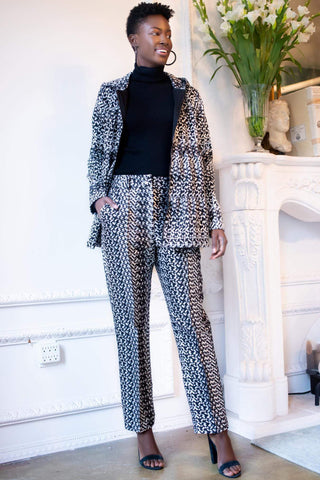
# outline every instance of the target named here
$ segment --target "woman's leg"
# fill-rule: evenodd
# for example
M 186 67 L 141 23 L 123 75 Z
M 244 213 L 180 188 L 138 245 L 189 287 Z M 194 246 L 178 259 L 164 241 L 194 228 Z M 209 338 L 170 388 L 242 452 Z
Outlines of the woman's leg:
M 156 254 L 156 266 L 167 304 L 178 349 L 182 369 L 183 379 L 190 408 L 195 433 L 210 433 L 218 451 L 218 468 L 224 463 L 235 458 L 228 432 L 228 425 L 219 370 L 216 357 L 210 322 L 203 307 L 203 288 L 201 268 L 201 256 L 199 248 L 173 248 L 160 246 Z M 240 471 L 240 466 L 233 466 L 222 471 L 225 475 L 230 476 Z
M 106 278 L 114 320 L 118 347 L 122 404 L 126 429 L 137 432 L 140 458 L 153 454 L 161 455 L 154 438 L 152 428 L 154 421 L 154 407 L 153 403 L 149 340 L 149 313 L 151 280 L 155 251 L 152 242 L 153 227 L 152 214 L 152 188 L 151 177 L 122 175 L 114 178 L 108 195 L 119 205 L 119 210 L 113 210 L 108 206 L 104 207 L 101 218 L 102 222 L 102 253 Z M 161 467 L 165 464 L 162 459 L 144 461 L 144 466 Z
M 150 360 L 149 335 L 149 313 L 151 277 L 154 260 L 153 255 L 153 249 L 141 244 L 133 245 L 130 241 L 128 229 L 128 220 L 129 210 L 128 203 L 130 182 L 128 176 L 115 176 L 108 195 L 120 206 L 115 211 L 108 205 L 101 210 L 102 236 L 101 246 L 105 273 L 113 316 L 118 350 L 122 405 L 125 425 L 126 429 L 137 432 L 143 432 L 151 428 L 154 423 L 154 412 Z
M 203 293 L 201 269 L 200 263 L 201 257 L 199 248 L 173 248 L 160 246 L 157 251 L 156 260 L 156 266 L 167 304 L 177 345 L 181 364 L 184 383 L 193 421 L 194 431 L 198 433 L 218 433 L 227 429 L 228 425 L 219 371 L 215 353 L 210 322 L 203 307 Z

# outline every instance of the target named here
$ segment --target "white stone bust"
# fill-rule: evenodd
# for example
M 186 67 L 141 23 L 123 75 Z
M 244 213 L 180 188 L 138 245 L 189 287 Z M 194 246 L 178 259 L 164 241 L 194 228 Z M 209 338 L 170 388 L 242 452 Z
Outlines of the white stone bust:
M 287 102 L 283 100 L 278 99 L 276 100 L 272 100 L 269 104 L 269 110 L 268 125 L 267 130 L 269 133 L 269 142 L 272 147 L 276 150 L 286 153 L 292 151 L 292 146 L 291 142 L 287 138 L 286 133 L 289 129 L 290 123 L 289 124 L 290 115 L 289 108 Z

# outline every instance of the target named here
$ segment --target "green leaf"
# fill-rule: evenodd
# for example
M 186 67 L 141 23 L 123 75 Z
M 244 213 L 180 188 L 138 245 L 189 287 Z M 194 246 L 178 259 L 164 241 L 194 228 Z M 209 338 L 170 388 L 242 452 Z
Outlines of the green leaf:
M 213 80 L 217 72 L 223 67 L 225 66 L 223 65 L 220 66 L 215 70 L 210 79 L 210 82 Z

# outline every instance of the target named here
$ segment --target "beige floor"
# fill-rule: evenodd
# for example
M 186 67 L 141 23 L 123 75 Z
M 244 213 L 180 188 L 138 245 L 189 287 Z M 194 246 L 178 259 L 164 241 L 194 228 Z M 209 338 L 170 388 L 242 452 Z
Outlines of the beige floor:
M 13 480 L 110 480 L 160 479 L 165 480 L 204 480 L 225 478 L 217 472 L 217 466 L 211 464 L 205 435 L 195 435 L 190 427 L 169 432 L 157 433 L 156 438 L 167 463 L 166 469 L 159 471 L 150 471 L 142 468 L 137 461 L 137 454 L 136 439 L 132 438 L 66 452 L 52 454 L 0 466 L 0 479 Z M 230 432 L 234 449 L 242 466 L 242 473 L 241 478 L 248 480 L 308 480 L 319 479 L 319 475 L 276 456 L 250 444 L 250 440 Z

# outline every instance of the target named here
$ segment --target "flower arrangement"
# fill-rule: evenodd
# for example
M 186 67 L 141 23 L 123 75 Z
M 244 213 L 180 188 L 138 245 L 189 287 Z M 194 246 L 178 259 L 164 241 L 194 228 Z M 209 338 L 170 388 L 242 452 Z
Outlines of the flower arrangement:
M 233 74 L 239 86 L 251 84 L 259 84 L 272 85 L 276 82 L 278 91 L 281 84 L 281 71 L 285 71 L 282 63 L 286 61 L 290 62 L 301 68 L 300 63 L 296 60 L 291 52 L 294 47 L 301 43 L 307 42 L 316 29 L 312 21 L 320 12 L 311 16 L 308 7 L 311 0 L 307 0 L 304 4 L 297 7 L 297 13 L 291 9 L 289 0 L 218 0 L 217 9 L 222 19 L 220 27 L 222 36 L 227 37 L 233 47 L 233 51 L 229 53 L 224 48 L 210 25 L 204 0 L 193 0 L 193 4 L 197 9 L 207 32 L 214 44 L 212 48 L 207 49 L 204 54 L 216 56 L 216 63 L 222 58 Z M 212 80 L 217 72 L 223 65 L 216 68 L 210 80 Z

